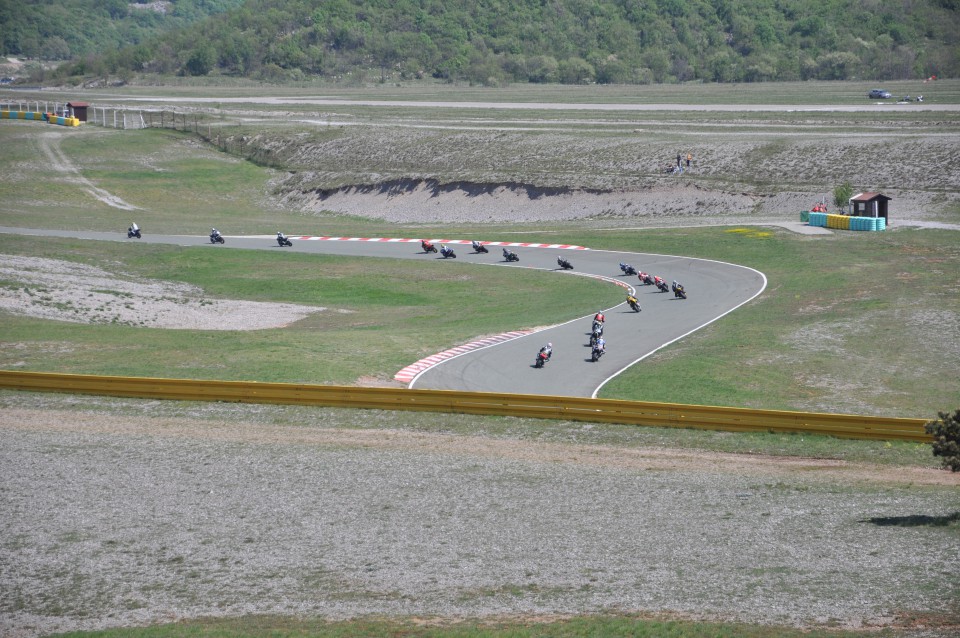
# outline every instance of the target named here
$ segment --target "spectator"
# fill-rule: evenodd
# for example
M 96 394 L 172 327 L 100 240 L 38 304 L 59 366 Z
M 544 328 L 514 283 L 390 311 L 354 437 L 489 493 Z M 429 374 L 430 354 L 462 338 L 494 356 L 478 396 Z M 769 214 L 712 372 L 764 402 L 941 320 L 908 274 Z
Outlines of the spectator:
M 692 154 L 688 152 L 688 153 L 686 157 L 686 167 L 689 169 L 691 165 L 692 158 Z

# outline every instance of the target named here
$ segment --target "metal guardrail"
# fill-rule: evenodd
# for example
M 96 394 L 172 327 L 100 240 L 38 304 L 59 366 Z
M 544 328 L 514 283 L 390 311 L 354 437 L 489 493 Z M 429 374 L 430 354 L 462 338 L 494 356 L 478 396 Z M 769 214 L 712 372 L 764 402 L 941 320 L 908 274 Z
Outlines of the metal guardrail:
M 860 439 L 930 442 L 933 438 L 925 433 L 923 419 L 895 418 L 689 405 L 590 398 L 433 390 L 420 390 L 278 383 L 103 376 L 9 371 L 0 371 L 0 388 L 20 390 L 179 400 L 288 404 L 333 407 L 461 413 L 612 423 L 643 426 L 675 427 L 744 432 L 805 433 Z

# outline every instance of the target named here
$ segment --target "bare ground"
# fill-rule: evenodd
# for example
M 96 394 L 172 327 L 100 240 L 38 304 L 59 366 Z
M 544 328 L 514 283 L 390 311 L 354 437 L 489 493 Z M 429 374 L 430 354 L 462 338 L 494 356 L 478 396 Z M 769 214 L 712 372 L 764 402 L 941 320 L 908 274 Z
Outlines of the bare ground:
M 370 614 L 440 617 L 520 618 L 623 611 L 813 627 L 899 627 L 919 615 L 935 626 L 916 635 L 951 636 L 960 620 L 954 564 L 960 545 L 960 475 L 922 468 L 895 468 L 831 460 L 737 455 L 662 448 L 631 448 L 579 443 L 574 428 L 563 443 L 405 431 L 402 414 L 319 410 L 307 423 L 286 422 L 284 407 L 199 405 L 192 416 L 163 417 L 163 402 L 138 402 L 146 416 L 69 409 L 69 402 L 30 394 L 7 397 L 0 421 L 4 442 L 0 455 L 4 515 L 0 520 L 0 634 L 20 638 L 52 632 L 259 613 L 346 618 Z

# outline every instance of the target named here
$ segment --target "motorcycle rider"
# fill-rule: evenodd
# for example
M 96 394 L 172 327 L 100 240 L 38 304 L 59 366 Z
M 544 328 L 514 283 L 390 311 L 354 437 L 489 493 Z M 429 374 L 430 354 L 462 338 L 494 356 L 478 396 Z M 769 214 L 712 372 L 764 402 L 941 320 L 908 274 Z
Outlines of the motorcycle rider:
M 509 261 L 515 255 L 505 247 L 503 249 L 503 258 Z
M 596 350 L 600 352 L 605 352 L 605 340 L 601 337 L 596 341 L 595 348 Z
M 598 312 L 594 317 L 594 324 L 598 323 L 602 324 L 605 322 L 605 318 L 602 312 L 603 311 L 598 311 Z
M 279 242 L 283 243 L 286 239 L 285 235 L 280 231 L 278 231 L 276 235 Z
M 133 234 L 137 234 L 140 230 L 140 229 L 136 222 L 132 222 L 130 227 L 129 227 L 128 231 Z
M 453 250 L 447 247 L 443 244 L 441 244 L 440 250 L 441 256 L 442 254 L 445 258 L 453 253 Z
M 215 227 L 211 229 L 211 233 L 210 234 L 211 238 L 215 238 L 220 236 L 220 231 L 218 230 Z
M 639 303 L 637 298 L 633 295 L 632 294 L 628 294 L 627 296 L 627 300 L 628 304 L 633 305 L 637 305 L 639 308 Z
M 471 245 L 472 243 L 472 247 L 475 252 L 480 252 L 481 250 L 481 244 L 476 240 L 472 240 Z
M 552 342 L 548 342 L 547 344 L 540 349 L 539 354 L 545 354 L 548 361 L 549 361 L 552 355 Z

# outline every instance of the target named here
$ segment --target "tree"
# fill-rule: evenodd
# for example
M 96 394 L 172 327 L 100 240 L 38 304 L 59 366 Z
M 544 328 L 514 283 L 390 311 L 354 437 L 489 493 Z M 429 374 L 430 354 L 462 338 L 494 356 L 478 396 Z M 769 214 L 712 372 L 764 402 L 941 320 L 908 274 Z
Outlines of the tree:
M 196 48 L 185 64 L 184 69 L 189 75 L 196 76 L 203 76 L 208 74 L 212 70 L 213 66 L 216 61 L 216 57 L 212 47 L 208 45 L 201 45 L 197 50 Z
M 849 181 L 846 181 L 834 188 L 833 195 L 834 199 L 833 200 L 835 205 L 842 211 L 844 211 L 849 202 L 850 199 L 853 195 L 853 188 Z
M 932 444 L 934 456 L 942 457 L 942 467 L 953 472 L 960 472 L 960 408 L 952 414 L 943 411 L 938 413 L 939 419 L 926 423 L 925 431 L 935 438 Z

